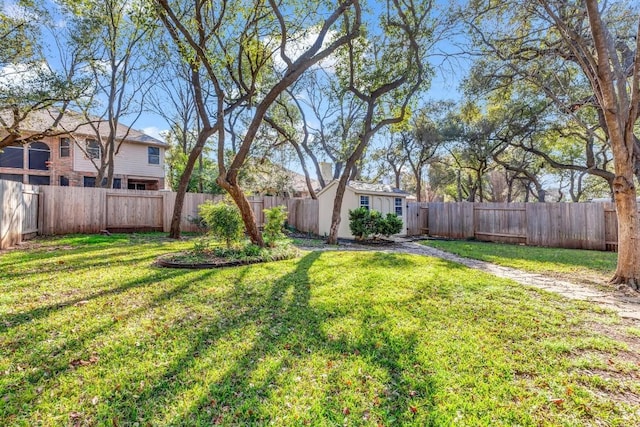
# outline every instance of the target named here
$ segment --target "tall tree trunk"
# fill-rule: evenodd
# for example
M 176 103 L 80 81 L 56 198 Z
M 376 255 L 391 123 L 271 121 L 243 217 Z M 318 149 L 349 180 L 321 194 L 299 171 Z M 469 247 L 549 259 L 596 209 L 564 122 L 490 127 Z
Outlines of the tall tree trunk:
M 213 130 L 207 132 L 201 131 L 198 135 L 196 143 L 190 153 L 182 175 L 181 174 L 179 185 L 176 194 L 176 198 L 170 226 L 169 237 L 175 239 L 179 239 L 181 234 L 180 226 L 184 201 L 193 170 L 198 159 L 201 154 L 205 144 L 210 135 L 213 133 Z
M 422 202 L 422 172 L 419 168 L 418 170 L 415 174 L 416 182 L 416 194 L 417 202 Z
M 335 196 L 332 214 L 332 219 L 330 228 L 329 235 L 327 242 L 329 244 L 337 244 L 339 226 L 341 221 L 341 211 L 343 199 L 344 194 L 348 180 L 348 174 L 344 173 L 340 178 L 338 182 L 338 186 L 336 190 L 336 196 Z
M 264 241 L 256 223 L 255 215 L 248 200 L 238 183 L 234 180 L 231 182 L 220 176 L 217 180 L 218 184 L 227 191 L 234 201 L 240 211 L 249 239 L 250 237 L 251 242 L 261 247 L 264 246 Z
M 636 290 L 640 290 L 640 222 L 638 212 L 637 194 L 634 179 L 636 140 L 633 133 L 638 114 L 640 99 L 640 22 L 636 36 L 636 54 L 634 60 L 630 96 L 627 91 L 625 74 L 617 60 L 617 52 L 610 50 L 613 43 L 611 36 L 602 22 L 598 2 L 594 0 L 586 0 L 588 18 L 597 56 L 597 80 L 591 81 L 604 114 L 614 161 L 615 176 L 613 186 L 618 223 L 618 260 L 615 274 L 611 281 L 612 284 L 625 284 Z

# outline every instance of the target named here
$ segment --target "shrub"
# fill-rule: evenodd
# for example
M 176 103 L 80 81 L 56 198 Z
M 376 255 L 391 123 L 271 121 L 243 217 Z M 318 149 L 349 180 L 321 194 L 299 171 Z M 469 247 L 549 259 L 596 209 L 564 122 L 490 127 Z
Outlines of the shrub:
M 283 232 L 285 222 L 287 218 L 287 212 L 285 206 L 278 206 L 270 209 L 264 209 L 265 217 L 265 223 L 263 231 L 263 237 L 266 244 L 271 247 L 274 247 L 277 241 L 285 239 L 285 235 Z
M 371 215 L 369 210 L 363 207 L 358 208 L 353 210 L 349 210 L 350 230 L 357 240 L 362 240 L 368 238 L 369 235 L 373 234 L 373 231 L 371 221 Z
M 388 213 L 385 219 L 380 221 L 379 228 L 377 233 L 382 235 L 387 236 L 400 233 L 402 229 L 403 225 L 401 218 L 396 215 L 392 213 Z
M 363 240 L 371 236 L 377 237 L 381 236 L 387 236 L 399 233 L 402 229 L 402 220 L 394 214 L 389 212 L 384 218 L 380 212 L 361 207 L 353 210 L 349 210 L 350 230 L 357 240 Z
M 208 228 L 208 233 L 217 239 L 225 241 L 227 248 L 230 248 L 232 244 L 236 243 L 242 238 L 244 231 L 244 225 L 239 211 L 236 206 L 223 202 L 215 203 L 208 201 L 199 206 L 199 214 Z

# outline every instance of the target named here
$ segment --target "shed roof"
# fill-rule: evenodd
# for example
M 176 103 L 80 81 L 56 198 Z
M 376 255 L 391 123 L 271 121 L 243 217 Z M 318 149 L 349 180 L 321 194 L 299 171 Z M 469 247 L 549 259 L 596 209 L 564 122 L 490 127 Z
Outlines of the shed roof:
M 376 194 L 381 194 L 392 195 L 400 197 L 406 197 L 410 195 L 410 193 L 392 186 L 388 184 L 370 183 L 359 181 L 348 181 L 347 187 L 357 193 Z M 318 194 L 319 195 L 323 193 L 327 189 L 337 183 L 337 180 L 333 180 L 322 189 Z

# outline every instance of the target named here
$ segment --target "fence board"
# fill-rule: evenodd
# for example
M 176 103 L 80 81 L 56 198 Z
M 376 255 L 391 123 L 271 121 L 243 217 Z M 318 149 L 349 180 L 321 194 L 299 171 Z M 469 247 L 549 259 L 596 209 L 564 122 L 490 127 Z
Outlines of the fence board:
M 490 241 L 494 241 L 498 240 L 506 243 L 522 243 L 526 242 L 527 222 L 525 207 L 525 203 L 476 203 L 474 206 L 474 235 L 479 240 Z
M 406 220 L 407 219 L 406 231 L 408 236 L 415 236 L 429 233 L 428 232 L 428 203 L 424 202 L 411 202 L 407 204 Z
M 24 207 L 22 201 L 23 183 L 0 180 L 0 200 L 2 203 L 0 206 L 0 249 L 8 248 L 22 242 L 22 232 L 24 212 Z
M 146 192 L 141 194 L 119 193 L 114 192 L 106 194 L 106 210 L 107 214 L 106 225 L 106 229 L 113 231 L 140 230 L 151 230 L 162 231 L 164 218 L 164 198 L 162 194 L 146 194 Z
M 594 203 L 528 203 L 526 207 L 527 221 L 527 245 L 540 246 L 605 250 L 605 235 L 604 208 L 602 204 Z
M 474 220 L 473 203 L 464 202 L 456 203 L 448 203 L 441 202 L 437 203 L 428 203 L 428 224 L 429 234 L 434 236 L 445 237 L 456 239 L 465 239 L 474 237 Z
M 39 202 L 40 192 L 39 187 L 31 185 L 23 185 L 22 196 L 22 200 L 24 211 L 22 225 L 22 235 L 35 235 L 39 229 Z

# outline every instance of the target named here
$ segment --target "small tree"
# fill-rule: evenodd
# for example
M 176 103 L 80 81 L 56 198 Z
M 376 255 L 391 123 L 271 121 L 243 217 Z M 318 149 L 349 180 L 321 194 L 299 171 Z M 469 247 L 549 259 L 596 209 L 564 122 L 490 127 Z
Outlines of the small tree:
M 286 238 L 283 232 L 285 220 L 287 219 L 287 212 L 285 206 L 277 206 L 270 209 L 264 209 L 263 211 L 265 215 L 265 223 L 263 231 L 263 237 L 265 242 L 268 246 L 273 247 L 277 241 Z
M 209 230 L 208 233 L 217 239 L 225 241 L 227 248 L 230 248 L 233 243 L 237 243 L 242 237 L 244 232 L 244 228 L 242 218 L 237 206 L 222 202 L 215 203 L 208 201 L 199 206 L 199 214 Z

